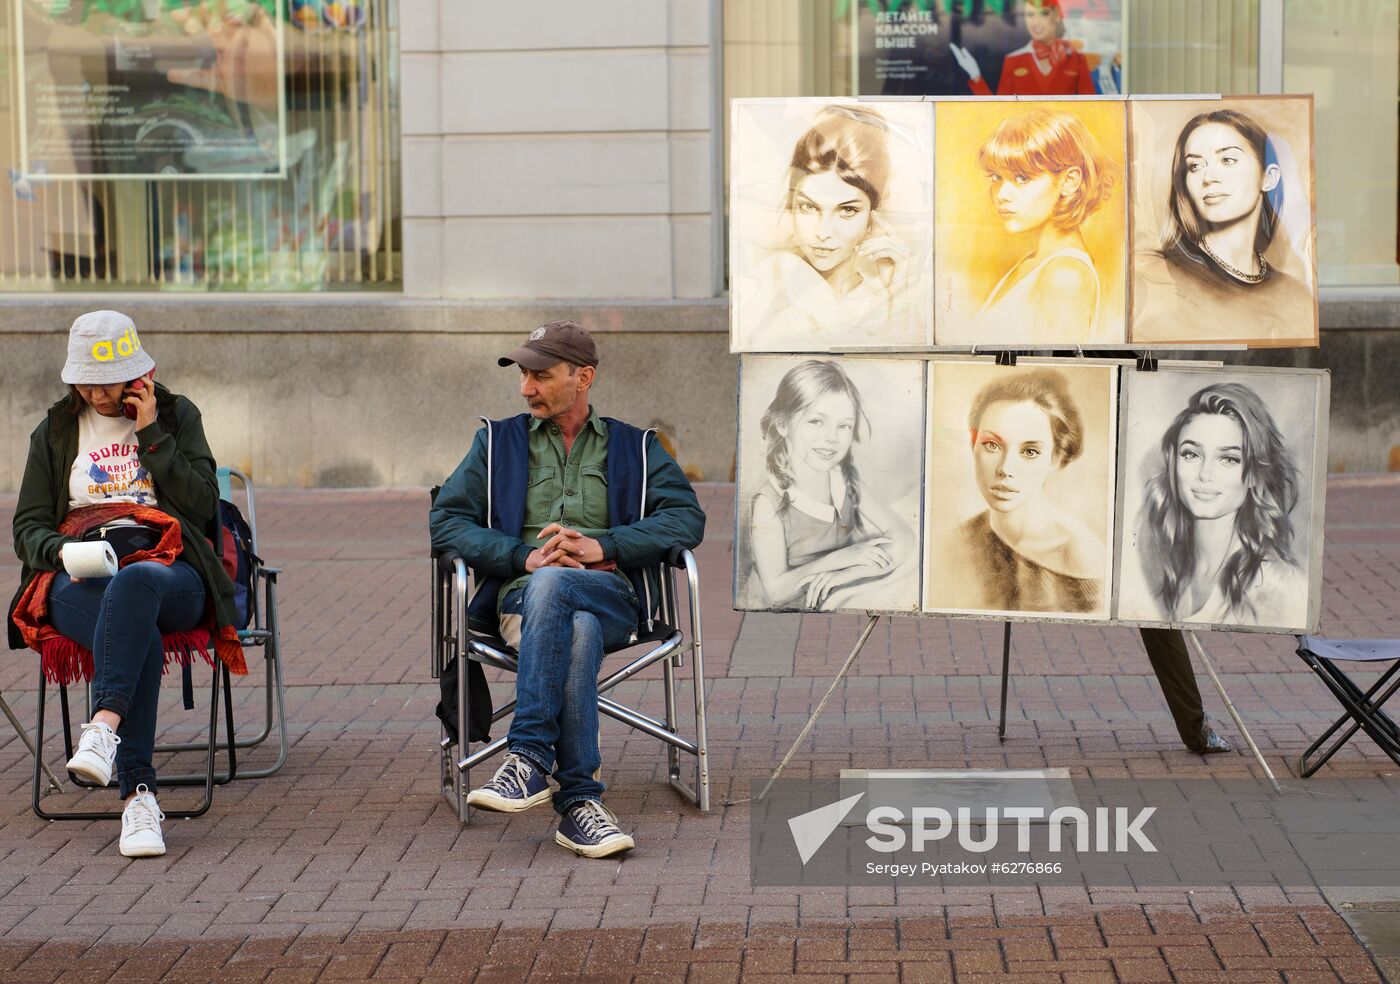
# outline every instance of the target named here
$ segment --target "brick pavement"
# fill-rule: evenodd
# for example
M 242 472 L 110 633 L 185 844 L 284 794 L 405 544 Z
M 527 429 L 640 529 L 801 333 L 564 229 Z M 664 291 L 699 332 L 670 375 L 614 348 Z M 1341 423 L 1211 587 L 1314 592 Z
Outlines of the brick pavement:
M 702 550 L 714 811 L 701 817 L 666 790 L 659 745 L 604 723 L 604 766 L 611 804 L 636 833 L 639 849 L 620 862 L 583 862 L 553 845 L 548 811 L 508 817 L 480 814 L 462 830 L 436 792 L 434 686 L 426 677 L 425 493 L 412 491 L 266 491 L 258 502 L 263 553 L 283 568 L 282 614 L 294 748 L 278 777 L 223 787 L 205 819 L 169 822 L 165 858 L 131 863 L 116 854 L 114 823 L 40 823 L 28 809 L 28 758 L 6 725 L 0 731 L 0 981 L 618 980 L 1077 981 L 1378 981 L 1368 954 L 1320 894 L 1250 888 L 1137 892 L 1121 889 L 751 888 L 746 807 L 749 780 L 766 778 L 849 651 L 863 620 L 852 616 L 744 616 L 729 610 L 733 487 L 701 487 L 711 529 Z M 883 622 L 787 773 L 831 777 L 842 767 L 1066 767 L 1091 777 L 1244 776 L 1255 768 L 1243 754 L 1204 760 L 1182 751 L 1132 630 L 1018 625 L 1007 743 L 996 741 L 1000 626 L 964 621 L 908 618 Z M 1343 477 L 1329 483 L 1324 629 L 1340 635 L 1400 635 L 1400 479 Z M 1334 714 L 1329 697 L 1279 636 L 1206 637 L 1229 690 L 1277 772 L 1288 776 L 1299 752 Z M 34 661 L 17 653 L 0 667 L 0 687 L 24 720 L 34 719 Z M 1338 755 L 1329 774 L 1374 777 L 1394 770 L 1369 741 L 1359 740 Z M 168 686 L 161 724 L 168 737 L 194 734 L 199 726 Z M 659 678 L 653 671 L 622 686 L 627 701 L 657 707 Z M 255 688 L 239 684 L 240 721 L 256 710 Z M 0 560 L 0 591 L 13 590 L 18 568 Z M 1226 732 L 1232 729 L 1212 691 L 1206 704 Z M 188 799 L 190 790 L 167 790 L 166 806 Z

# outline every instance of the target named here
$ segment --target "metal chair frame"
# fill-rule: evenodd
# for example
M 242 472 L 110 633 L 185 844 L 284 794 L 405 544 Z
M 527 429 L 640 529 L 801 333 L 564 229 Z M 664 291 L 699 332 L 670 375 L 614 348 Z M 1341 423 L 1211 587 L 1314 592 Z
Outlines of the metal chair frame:
M 236 743 L 228 742 L 220 746 L 217 739 L 219 699 L 222 681 L 226 719 L 232 737 L 232 705 L 229 696 L 229 670 L 217 660 L 212 675 L 208 738 L 205 743 L 193 743 L 193 750 L 203 750 L 206 755 L 206 771 L 202 774 L 193 773 L 160 778 L 162 786 L 204 786 L 203 797 L 196 808 L 180 810 L 162 808 L 168 817 L 190 819 L 202 816 L 211 807 L 214 786 L 227 782 L 236 771 Z M 123 811 L 83 811 L 63 812 L 45 811 L 41 805 L 41 770 L 45 731 L 46 681 L 41 671 L 37 698 L 38 704 L 32 789 L 32 804 L 35 815 L 46 820 L 99 820 L 120 819 Z M 59 685 L 66 762 L 74 754 L 67 686 Z M 215 755 L 222 746 L 229 753 L 229 771 L 221 776 L 215 772 Z M 102 788 L 69 772 L 69 779 L 78 787 L 91 790 Z
M 1299 769 L 1301 778 L 1308 778 L 1335 755 L 1359 730 L 1363 730 L 1396 764 L 1400 766 L 1400 727 L 1383 709 L 1384 705 L 1400 688 L 1400 659 L 1393 655 L 1365 656 L 1359 652 L 1356 662 L 1373 663 L 1393 660 L 1392 665 L 1365 691 L 1335 664 L 1347 660 L 1318 654 L 1312 650 L 1312 637 L 1298 636 L 1298 654 L 1318 676 L 1346 710 L 1299 758 Z M 1344 727 L 1345 732 L 1328 745 L 1329 739 Z M 1364 647 L 1368 640 L 1349 640 L 1352 644 Z
M 289 750 L 276 595 L 278 568 L 267 567 L 258 560 L 253 562 L 249 627 L 239 630 L 239 640 L 245 649 L 262 649 L 265 665 L 263 721 L 259 732 L 251 737 L 237 738 L 233 720 L 231 674 L 216 659 L 211 688 L 210 723 L 207 740 L 157 744 L 154 754 L 200 751 L 206 755 L 206 771 L 160 776 L 161 786 L 204 786 L 204 797 L 195 809 L 163 810 L 169 816 L 188 819 L 203 815 L 212 804 L 213 787 L 238 779 L 266 778 L 284 767 Z M 47 682 L 41 672 L 37 698 L 38 710 L 34 748 L 33 808 L 36 815 L 46 820 L 96 820 L 120 818 L 121 812 L 51 812 L 40 807 L 40 777 L 43 767 L 43 749 Z M 252 553 L 258 556 L 255 493 L 251 480 L 240 470 L 221 467 L 218 472 L 220 498 L 231 500 L 233 478 L 239 482 L 245 492 Z M 258 769 L 239 771 L 237 750 L 256 747 L 271 736 L 275 721 L 278 731 L 278 753 L 272 765 Z M 74 752 L 67 686 L 59 687 L 66 761 Z M 218 706 L 222 688 L 227 737 L 221 744 L 217 737 Z M 228 769 L 221 772 L 215 770 L 216 753 L 222 749 L 228 756 Z M 79 788 L 94 789 L 99 787 L 70 773 L 69 778 Z M 91 705 L 91 687 L 87 685 L 85 707 Z
M 260 731 L 252 737 L 235 739 L 233 748 L 248 749 L 260 745 L 270 736 L 274 723 L 278 726 L 278 753 L 273 763 L 267 767 L 239 772 L 231 765 L 230 773 L 215 782 L 221 784 L 233 778 L 244 779 L 265 778 L 278 772 L 285 765 L 289 747 L 285 709 L 285 692 L 280 654 L 280 635 L 276 604 L 277 577 L 282 569 L 267 566 L 257 559 L 252 570 L 253 585 L 249 600 L 250 626 L 239 631 L 240 641 L 245 649 L 262 649 L 265 666 L 264 693 L 264 713 Z M 259 558 L 254 486 L 246 474 L 234 468 L 220 467 L 218 471 L 220 498 L 231 501 L 232 490 L 231 479 L 237 479 L 246 496 L 246 517 L 251 533 L 251 550 Z M 200 750 L 205 746 L 197 741 L 156 746 L 156 753 Z M 162 777 L 162 784 L 170 782 Z
M 614 672 L 603 674 L 598 683 L 598 710 L 602 713 L 666 744 L 669 785 L 704 812 L 709 810 L 709 781 L 698 565 L 691 550 L 676 550 L 656 570 L 660 590 L 659 617 L 636 642 L 609 651 L 608 655 L 641 645 L 652 647 Z M 470 571 L 461 557 L 452 552 L 432 558 L 432 677 L 440 679 L 449 660 L 458 657 L 518 673 L 518 653 L 499 638 L 471 631 L 467 615 Z M 458 702 L 458 735 L 462 737 L 461 755 L 453 751 L 459 744 L 442 727 L 439 741 L 441 795 L 456 811 L 461 824 L 469 823 L 470 770 L 504 749 L 507 737 L 498 737 L 470 753 L 466 665 L 459 659 L 457 676 Z M 618 702 L 604 694 L 657 661 L 663 666 L 664 721 Z M 695 737 L 693 741 L 678 734 L 675 669 L 683 666 L 686 651 L 692 654 Z M 675 572 L 684 570 L 690 638 L 682 631 Z M 696 757 L 693 786 L 681 778 L 681 752 Z M 513 712 L 515 700 L 493 710 L 492 723 Z

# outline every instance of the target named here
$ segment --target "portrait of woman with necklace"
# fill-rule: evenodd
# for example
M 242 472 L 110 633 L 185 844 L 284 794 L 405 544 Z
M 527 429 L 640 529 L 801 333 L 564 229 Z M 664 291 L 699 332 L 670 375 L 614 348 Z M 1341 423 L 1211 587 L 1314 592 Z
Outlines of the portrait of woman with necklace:
M 1266 256 L 1279 234 L 1285 192 L 1282 169 L 1272 138 L 1257 121 L 1239 110 L 1224 108 L 1193 116 L 1178 133 L 1174 149 L 1165 225 L 1159 248 L 1139 254 L 1135 268 L 1135 296 L 1132 341 L 1245 341 L 1266 346 L 1308 343 L 1315 339 L 1315 301 L 1310 290 L 1297 278 L 1271 264 Z

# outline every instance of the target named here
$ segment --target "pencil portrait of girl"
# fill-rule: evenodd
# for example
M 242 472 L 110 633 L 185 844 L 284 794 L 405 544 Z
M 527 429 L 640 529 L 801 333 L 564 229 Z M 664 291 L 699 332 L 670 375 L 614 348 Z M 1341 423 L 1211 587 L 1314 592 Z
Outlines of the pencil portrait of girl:
M 1056 103 L 1029 105 L 947 103 L 938 105 L 938 321 L 935 335 L 939 344 L 1007 345 L 1030 344 L 1080 345 L 1124 340 L 1124 239 L 1126 228 L 1122 180 L 1125 124 L 1122 104 Z
M 917 361 L 810 359 L 770 359 L 747 357 L 742 369 L 738 539 L 736 547 L 736 608 L 753 610 L 912 610 L 918 603 L 919 470 L 917 451 L 922 420 L 922 364 Z
M 787 100 L 736 100 L 731 145 L 731 234 L 732 348 L 737 351 L 836 351 L 870 345 L 927 344 L 931 339 L 929 292 L 932 238 L 931 107 L 915 104 Z
M 1326 376 L 1309 370 L 1235 371 L 1176 370 L 1130 374 L 1126 406 L 1124 543 L 1119 616 L 1168 623 L 1218 625 L 1309 631 L 1316 615 L 1310 608 L 1310 576 L 1316 543 L 1312 517 L 1318 483 L 1317 414 Z

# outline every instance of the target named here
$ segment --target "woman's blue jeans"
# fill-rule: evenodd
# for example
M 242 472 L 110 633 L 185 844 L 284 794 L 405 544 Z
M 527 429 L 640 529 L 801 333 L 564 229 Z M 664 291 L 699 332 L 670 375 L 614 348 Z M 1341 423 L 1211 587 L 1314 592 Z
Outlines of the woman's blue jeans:
M 507 749 L 536 763 L 546 773 L 557 764 L 554 775 L 559 787 L 553 798 L 554 809 L 561 814 L 578 801 L 601 798 L 605 785 L 593 777 L 602 764 L 598 742 L 597 681 L 606 649 L 622 645 L 631 639 L 637 624 L 637 597 L 629 581 L 615 573 L 546 566 L 532 573 L 524 588 L 510 592 L 500 610 L 522 615 L 515 713 L 508 734 Z
M 92 713 L 105 709 L 121 715 L 116 765 L 121 797 L 128 797 L 142 783 L 155 792 L 158 784 L 152 764 L 160 685 L 164 664 L 162 633 L 193 629 L 200 623 L 205 607 L 205 590 L 201 577 L 190 564 L 178 560 L 168 566 L 150 560 L 127 565 L 111 578 L 87 579 L 74 583 L 65 572 L 58 572 L 49 596 L 51 624 L 64 636 L 89 646 L 93 652 Z

